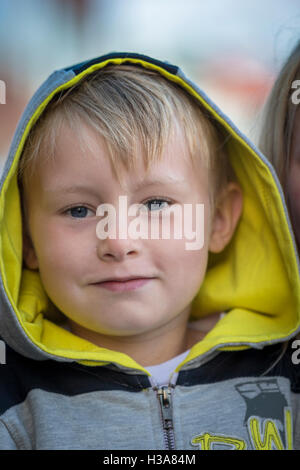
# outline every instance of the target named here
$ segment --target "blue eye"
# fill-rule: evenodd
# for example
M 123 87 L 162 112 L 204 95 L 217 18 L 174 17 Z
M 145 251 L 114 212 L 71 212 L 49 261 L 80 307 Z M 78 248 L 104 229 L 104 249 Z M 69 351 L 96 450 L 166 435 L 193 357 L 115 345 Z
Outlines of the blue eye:
M 169 206 L 170 202 L 170 201 L 163 199 L 155 198 L 157 199 L 151 199 L 145 202 L 144 204 L 152 211 L 160 210 L 162 209 L 160 206 L 161 203 L 167 203 Z
M 74 218 L 84 218 L 87 216 L 89 209 L 84 206 L 77 206 L 72 208 L 71 208 L 66 211 L 68 213 Z

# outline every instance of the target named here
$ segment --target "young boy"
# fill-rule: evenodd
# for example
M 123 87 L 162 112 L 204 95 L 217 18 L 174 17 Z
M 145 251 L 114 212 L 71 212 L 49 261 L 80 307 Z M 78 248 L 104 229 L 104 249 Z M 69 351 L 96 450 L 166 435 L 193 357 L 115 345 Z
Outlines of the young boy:
M 114 53 L 54 73 L 32 99 L 17 130 L 1 180 L 1 279 L 0 334 L 6 345 L 6 364 L 0 368 L 0 449 L 290 449 L 300 445 L 297 423 L 299 375 L 293 342 L 287 343 L 299 329 L 299 285 L 298 260 L 285 206 L 273 169 L 195 85 L 188 81 L 177 67 L 137 54 Z M 202 242 L 195 247 L 185 229 L 193 225 Z M 171 230 L 167 238 L 153 234 L 168 223 Z M 120 227 L 112 217 L 102 218 L 112 208 Z M 133 205 L 139 205 L 140 213 L 131 212 Z M 124 210 L 124 199 L 131 210 Z

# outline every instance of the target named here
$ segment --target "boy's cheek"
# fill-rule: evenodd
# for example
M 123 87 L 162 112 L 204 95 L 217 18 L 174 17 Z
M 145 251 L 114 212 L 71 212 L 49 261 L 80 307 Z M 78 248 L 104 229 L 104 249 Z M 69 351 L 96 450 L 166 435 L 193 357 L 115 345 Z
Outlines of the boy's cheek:
M 28 255 L 32 260 L 35 256 L 40 269 L 57 269 L 68 265 L 68 260 L 75 262 L 74 261 L 74 256 L 79 257 L 81 252 L 78 248 L 78 244 L 73 243 L 64 233 L 58 233 L 50 227 L 43 226 L 41 225 L 37 231 L 33 231 L 33 242 L 32 247 L 28 251 Z

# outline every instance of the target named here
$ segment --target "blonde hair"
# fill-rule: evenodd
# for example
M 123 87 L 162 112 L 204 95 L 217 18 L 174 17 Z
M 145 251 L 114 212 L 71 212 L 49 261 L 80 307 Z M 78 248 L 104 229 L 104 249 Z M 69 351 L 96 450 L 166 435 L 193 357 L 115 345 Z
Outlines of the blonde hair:
M 280 72 L 277 78 L 264 108 L 264 115 L 259 144 L 261 150 L 271 162 L 275 168 L 280 181 L 286 196 L 288 196 L 287 191 L 287 180 L 290 161 L 290 155 L 291 141 L 297 107 L 293 102 L 291 98 L 293 91 L 292 85 L 295 80 L 300 78 L 300 40 L 293 50 Z
M 143 158 L 146 170 L 159 159 L 172 131 L 182 129 L 193 164 L 197 166 L 200 162 L 209 168 L 213 180 L 211 186 L 220 190 L 229 179 L 233 179 L 233 171 L 230 167 L 223 143 L 226 137 L 218 124 L 212 122 L 212 117 L 201 107 L 200 103 L 178 85 L 168 80 L 158 73 L 138 66 L 122 65 L 112 65 L 92 73 L 73 87 L 55 96 L 30 132 L 24 147 L 18 170 L 20 188 L 27 187 L 39 161 L 54 157 L 56 139 L 61 126 L 66 122 L 80 138 L 84 138 L 81 128 L 83 122 L 93 129 L 105 140 L 113 172 L 117 179 L 121 180 L 121 166 L 128 170 L 135 167 L 138 159 Z

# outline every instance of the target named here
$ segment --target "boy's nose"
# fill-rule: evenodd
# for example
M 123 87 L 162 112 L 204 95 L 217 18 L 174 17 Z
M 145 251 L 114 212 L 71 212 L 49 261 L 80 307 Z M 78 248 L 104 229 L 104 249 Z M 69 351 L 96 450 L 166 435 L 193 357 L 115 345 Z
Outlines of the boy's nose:
M 117 239 L 107 238 L 103 240 L 98 240 L 97 247 L 97 254 L 100 259 L 107 262 L 110 261 L 121 261 L 129 256 L 137 256 L 139 251 L 137 244 L 138 240 L 129 239 Z
M 148 236 L 148 224 L 143 224 L 142 221 L 145 221 L 145 212 L 147 212 L 144 206 L 144 216 L 141 221 L 139 218 L 140 213 L 128 214 L 127 198 L 125 202 L 125 207 L 120 207 L 120 201 L 118 201 L 118 205 L 112 205 L 115 209 L 114 211 L 107 211 L 111 207 L 105 208 L 101 207 L 101 212 L 96 211 L 100 218 L 100 220 L 96 227 L 97 245 L 97 254 L 100 259 L 106 261 L 122 261 L 125 257 L 138 255 L 140 251 L 142 242 L 140 237 L 144 238 Z M 137 224 L 139 228 L 137 237 L 135 221 L 142 223 L 141 227 Z M 134 226 L 130 226 L 132 222 Z

